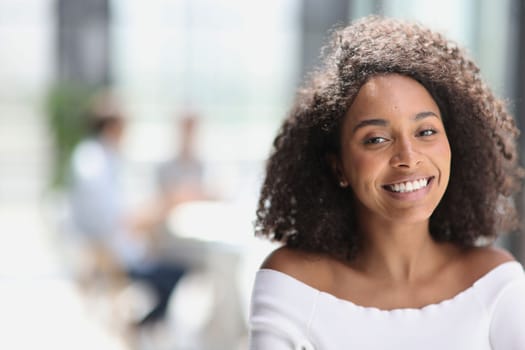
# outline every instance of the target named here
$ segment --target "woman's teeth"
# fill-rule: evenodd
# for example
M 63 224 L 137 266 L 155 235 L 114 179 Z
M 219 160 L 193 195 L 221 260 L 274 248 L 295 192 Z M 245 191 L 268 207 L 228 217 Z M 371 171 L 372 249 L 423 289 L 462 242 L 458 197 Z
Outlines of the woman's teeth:
M 390 191 L 395 192 L 401 193 L 410 192 L 418 190 L 427 186 L 430 181 L 428 180 L 430 179 L 421 179 L 415 181 L 400 183 L 389 185 L 387 187 Z

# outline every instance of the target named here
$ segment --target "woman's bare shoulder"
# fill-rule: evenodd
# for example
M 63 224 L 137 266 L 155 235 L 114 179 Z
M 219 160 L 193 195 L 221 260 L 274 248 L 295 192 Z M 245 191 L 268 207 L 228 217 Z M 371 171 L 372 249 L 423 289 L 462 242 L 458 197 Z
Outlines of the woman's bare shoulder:
M 500 265 L 515 260 L 511 253 L 501 248 L 490 246 L 485 247 L 478 247 L 469 249 L 465 263 L 466 267 L 478 277 L 483 275 Z
M 261 269 L 269 269 L 278 271 L 286 274 L 317 289 L 323 289 L 326 284 L 330 281 L 331 273 L 331 267 L 330 259 L 320 254 L 306 252 L 284 246 L 271 252 L 261 266 Z

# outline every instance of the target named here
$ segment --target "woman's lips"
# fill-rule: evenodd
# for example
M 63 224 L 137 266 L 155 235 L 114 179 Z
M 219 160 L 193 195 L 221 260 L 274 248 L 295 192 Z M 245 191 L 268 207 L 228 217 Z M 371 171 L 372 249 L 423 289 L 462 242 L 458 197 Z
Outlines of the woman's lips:
M 417 191 L 428 187 L 434 178 L 434 175 L 429 177 L 422 177 L 418 179 L 412 180 L 403 181 L 394 183 L 393 184 L 383 185 L 383 188 L 390 192 L 395 193 L 408 193 Z

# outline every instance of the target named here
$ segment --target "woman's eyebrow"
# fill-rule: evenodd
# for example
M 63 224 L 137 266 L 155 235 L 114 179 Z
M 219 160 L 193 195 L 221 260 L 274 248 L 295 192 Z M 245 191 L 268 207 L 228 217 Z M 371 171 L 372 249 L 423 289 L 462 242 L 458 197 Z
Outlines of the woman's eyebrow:
M 371 119 L 366 119 L 359 121 L 359 122 L 355 127 L 354 125 L 353 132 L 354 132 L 360 128 L 367 126 L 373 125 L 374 126 L 387 126 L 389 123 L 389 121 L 384 119 L 378 118 L 373 118 Z M 416 114 L 413 119 L 416 121 L 429 117 L 435 117 L 439 119 L 441 118 L 435 113 L 431 111 L 424 111 Z
M 375 119 L 369 119 L 361 120 L 355 127 L 354 125 L 353 132 L 354 132 L 360 128 L 371 125 L 378 126 L 386 126 L 390 123 L 387 120 L 378 118 L 373 118 Z
M 416 121 L 427 117 L 431 117 L 431 116 L 435 117 L 439 119 L 441 119 L 437 114 L 431 111 L 422 111 L 424 112 L 420 112 L 415 115 L 414 120 Z

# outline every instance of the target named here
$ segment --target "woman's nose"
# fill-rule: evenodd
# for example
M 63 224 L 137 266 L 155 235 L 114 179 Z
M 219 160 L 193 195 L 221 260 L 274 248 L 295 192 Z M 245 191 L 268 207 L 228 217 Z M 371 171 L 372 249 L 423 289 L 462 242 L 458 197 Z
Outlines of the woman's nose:
M 417 166 L 422 160 L 422 156 L 413 143 L 413 141 L 406 139 L 398 139 L 394 148 L 394 152 L 391 159 L 391 166 L 395 167 L 412 168 Z

